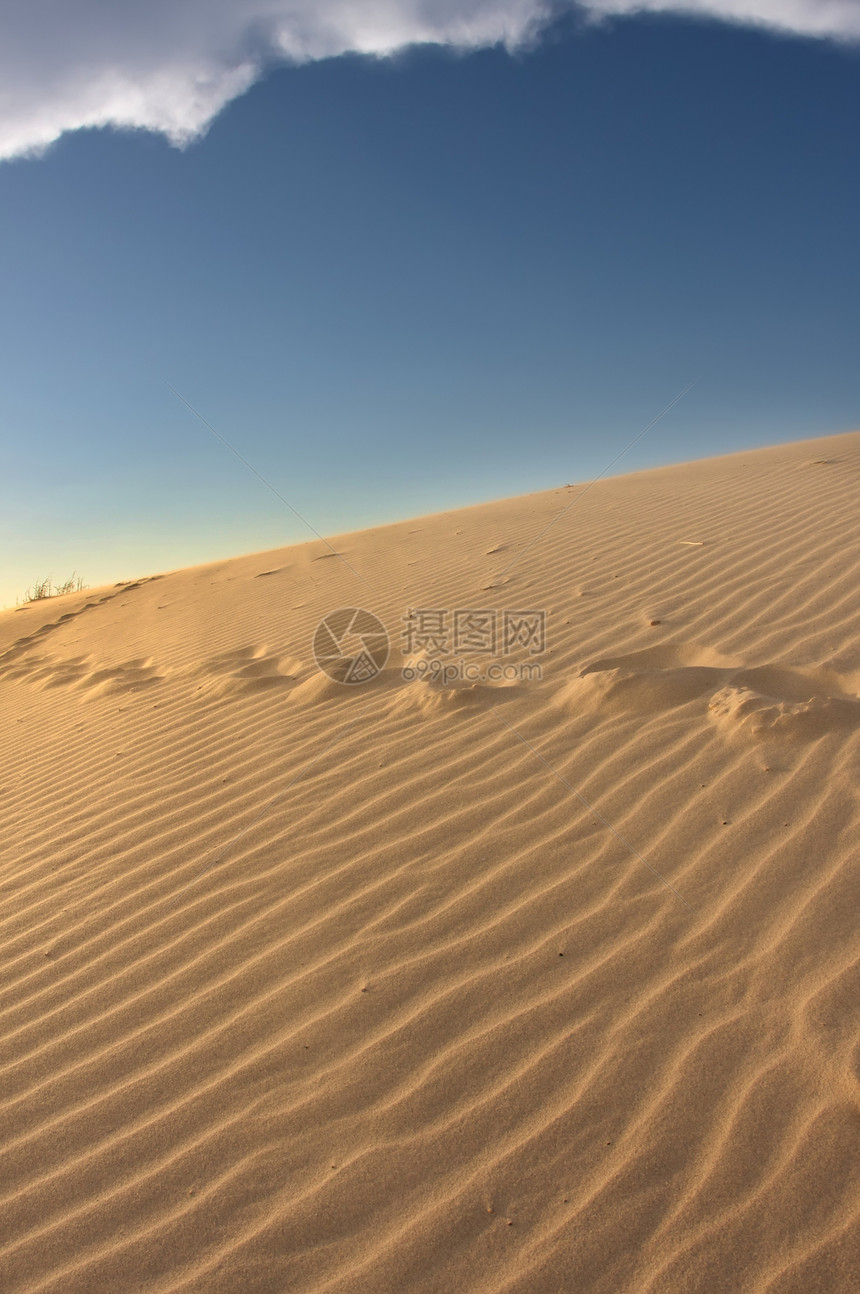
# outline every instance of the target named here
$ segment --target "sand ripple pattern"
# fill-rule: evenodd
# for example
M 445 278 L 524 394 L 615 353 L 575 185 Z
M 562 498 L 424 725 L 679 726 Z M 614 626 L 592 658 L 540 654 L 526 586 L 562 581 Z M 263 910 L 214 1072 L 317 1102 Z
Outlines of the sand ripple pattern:
M 314 672 L 308 650 L 316 622 L 356 593 L 348 570 L 312 545 L 186 571 L 115 590 L 0 617 L 0 712 L 2 727 L 0 874 L 0 1288 L 7 1294 L 723 1294 L 848 1294 L 860 1287 L 860 950 L 858 946 L 860 591 L 860 435 L 603 481 L 488 595 L 494 576 L 569 500 L 565 490 L 344 538 L 350 563 L 373 574 L 373 608 L 393 628 L 408 606 L 544 605 L 550 627 L 544 682 L 515 688 L 443 689 L 386 676 L 349 693 Z

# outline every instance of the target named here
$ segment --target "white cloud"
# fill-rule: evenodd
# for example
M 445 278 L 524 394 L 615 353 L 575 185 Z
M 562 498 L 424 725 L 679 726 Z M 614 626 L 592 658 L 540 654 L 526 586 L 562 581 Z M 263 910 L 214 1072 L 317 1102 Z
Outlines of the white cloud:
M 351 51 L 382 56 L 414 43 L 434 42 L 466 50 L 502 43 L 513 49 L 527 42 L 560 10 L 574 7 L 573 0 L 5 0 L 0 16 L 0 159 L 39 152 L 66 131 L 95 126 L 142 128 L 162 133 L 178 145 L 201 135 L 218 111 L 255 81 L 267 65 L 279 61 L 303 62 Z M 683 12 L 769 26 L 802 35 L 860 40 L 860 0 L 586 0 L 578 6 L 598 18 L 647 10 Z
M 804 36 L 851 40 L 860 40 L 860 0 L 587 0 L 587 7 L 598 14 L 625 14 L 648 11 L 683 13 L 760 26 Z

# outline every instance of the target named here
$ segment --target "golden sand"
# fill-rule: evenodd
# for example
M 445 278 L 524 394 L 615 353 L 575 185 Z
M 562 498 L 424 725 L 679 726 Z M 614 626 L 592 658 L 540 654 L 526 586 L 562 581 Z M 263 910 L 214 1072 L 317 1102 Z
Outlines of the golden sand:
M 860 950 L 858 946 L 860 795 L 860 433 L 613 478 L 349 535 L 306 544 L 42 602 L 0 615 L 0 939 L 0 1289 L 5 1294 L 780 1294 L 847 1294 L 860 1288 Z M 540 662 L 544 678 L 457 681 L 402 677 L 401 619 L 413 609 L 546 612 L 546 651 L 512 650 L 507 663 Z M 391 631 L 392 656 L 374 682 L 347 688 L 319 673 L 310 644 L 323 616 L 350 605 L 372 610 Z

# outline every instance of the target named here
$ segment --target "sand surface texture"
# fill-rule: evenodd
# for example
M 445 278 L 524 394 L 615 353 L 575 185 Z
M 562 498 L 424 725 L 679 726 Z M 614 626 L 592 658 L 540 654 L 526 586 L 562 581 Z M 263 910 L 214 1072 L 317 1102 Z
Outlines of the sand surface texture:
M 858 945 L 860 798 L 860 433 L 641 473 L 397 524 L 332 541 L 344 562 L 320 541 L 46 601 L 0 615 L 0 940 L 0 1289 L 6 1294 L 263 1294 L 695 1294 L 853 1292 L 860 1288 L 860 959 Z M 401 618 L 411 610 L 546 611 L 546 652 L 497 647 L 495 660 L 542 663 L 543 678 L 459 683 L 401 676 Z M 350 605 L 372 610 L 391 630 L 392 656 L 374 683 L 344 688 L 317 671 L 310 644 L 321 617 Z

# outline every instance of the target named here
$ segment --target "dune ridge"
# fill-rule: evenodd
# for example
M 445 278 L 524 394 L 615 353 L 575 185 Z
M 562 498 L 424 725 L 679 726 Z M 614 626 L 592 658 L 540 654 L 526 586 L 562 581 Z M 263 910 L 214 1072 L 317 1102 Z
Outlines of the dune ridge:
M 318 541 L 79 593 L 0 614 L 0 940 L 0 1289 L 16 1294 L 311 1292 L 322 1294 L 579 1294 L 795 1294 L 860 1288 L 860 950 L 857 930 L 860 805 L 860 432 L 552 490 L 331 539 L 349 566 Z M 414 608 L 545 610 L 546 651 L 508 659 L 541 664 L 543 676 L 515 680 L 402 678 L 401 632 Z M 310 648 L 317 624 L 334 609 L 367 607 L 389 628 L 392 655 L 375 681 L 349 688 L 320 673 Z

